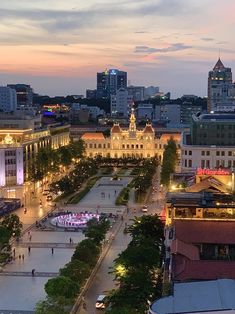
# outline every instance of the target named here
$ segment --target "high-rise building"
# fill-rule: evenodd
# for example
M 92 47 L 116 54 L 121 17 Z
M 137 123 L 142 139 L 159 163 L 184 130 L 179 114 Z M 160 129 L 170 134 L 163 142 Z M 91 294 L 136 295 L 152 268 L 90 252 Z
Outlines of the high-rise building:
M 111 108 L 111 115 L 114 116 L 118 116 L 127 117 L 130 111 L 133 100 L 131 95 L 128 95 L 128 93 L 127 89 L 123 88 L 121 88 L 117 90 L 115 94 L 111 94 L 110 102 Z
M 127 87 L 128 93 L 128 94 L 132 96 L 134 102 L 135 101 L 143 101 L 144 99 L 145 91 L 145 87 L 143 86 L 132 86 L 132 85 Z
M 33 103 L 33 89 L 29 86 L 31 85 L 21 84 L 8 84 L 7 86 L 15 90 L 17 95 L 17 106 L 22 108 L 27 107 L 31 107 Z
M 5 112 L 12 112 L 16 110 L 17 104 L 17 98 L 16 91 L 13 89 L 9 87 L 5 86 L 0 86 L 0 111 Z
M 219 58 L 212 71 L 209 72 L 208 79 L 208 112 L 215 111 L 234 111 L 235 107 L 235 85 L 232 81 L 232 74 L 231 69 L 224 66 L 222 62 Z
M 151 86 L 147 87 L 145 87 L 145 99 L 154 98 L 159 92 L 159 87 Z
M 116 70 L 118 69 L 112 69 L 102 72 L 98 72 L 97 75 L 97 98 L 110 98 L 110 96 L 115 94 L 117 93 L 115 92 L 121 88 L 127 88 L 127 72 Z
M 96 95 L 97 93 L 96 89 L 87 89 L 86 92 L 86 98 L 89 99 L 96 99 Z

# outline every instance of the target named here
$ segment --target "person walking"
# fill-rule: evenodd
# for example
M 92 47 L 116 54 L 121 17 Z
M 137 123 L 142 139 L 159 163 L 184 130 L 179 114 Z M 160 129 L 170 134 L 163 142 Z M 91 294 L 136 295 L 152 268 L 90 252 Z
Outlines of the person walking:
M 15 259 L 15 247 L 13 250 L 13 256 Z
M 72 244 L 72 239 L 71 236 L 69 242 L 70 240 L 70 244 Z
M 22 254 L 22 259 L 24 262 L 24 254 Z
M 29 246 L 28 246 L 28 251 L 29 255 L 31 251 L 31 247 Z
M 19 254 L 19 260 L 21 260 L 21 254 Z
M 31 242 L 32 236 L 32 235 L 30 234 L 29 239 Z
M 51 252 L 53 256 L 54 253 L 54 248 L 51 248 Z
M 35 275 L 35 269 L 32 269 L 32 273 L 31 271 L 33 278 Z

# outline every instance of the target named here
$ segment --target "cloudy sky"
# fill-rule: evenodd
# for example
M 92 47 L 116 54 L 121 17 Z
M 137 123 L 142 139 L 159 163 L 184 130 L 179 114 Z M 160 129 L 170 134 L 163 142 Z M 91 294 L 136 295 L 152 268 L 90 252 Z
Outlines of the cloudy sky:
M 96 72 L 109 68 L 117 68 L 128 72 L 128 78 L 132 85 L 159 86 L 163 92 L 171 91 L 173 97 L 189 94 L 206 95 L 208 71 L 212 68 L 217 60 L 220 51 L 221 58 L 225 65 L 232 68 L 235 78 L 235 0 L 76 0 L 9 0 L 0 2 L 0 86 L 9 83 L 30 83 L 36 92 L 51 95 L 84 94 L 86 88 L 95 88 L 96 82 Z

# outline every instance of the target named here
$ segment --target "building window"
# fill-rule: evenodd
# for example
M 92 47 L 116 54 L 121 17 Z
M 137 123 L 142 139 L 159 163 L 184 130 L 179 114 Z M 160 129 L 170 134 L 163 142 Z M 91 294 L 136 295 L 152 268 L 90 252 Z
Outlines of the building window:
M 228 151 L 228 156 L 232 156 L 232 151 Z
M 192 151 L 190 149 L 189 151 L 189 155 L 191 156 L 192 155 Z
M 143 145 L 141 143 L 140 148 L 143 149 Z
M 232 166 L 232 161 L 230 160 L 228 160 L 228 167 L 231 168 Z
M 201 168 L 205 168 L 205 160 L 201 160 Z
M 127 149 L 129 149 L 129 144 L 127 144 Z
M 185 150 L 185 155 L 187 155 L 187 150 Z
M 209 156 L 210 156 L 210 151 L 206 151 L 206 155 Z
M 210 168 L 210 161 L 208 160 L 206 160 L 206 168 Z
M 204 156 L 205 156 L 205 151 L 201 151 L 201 155 Z
M 89 148 L 92 148 L 92 144 L 89 144 Z
M 190 158 L 188 161 L 188 165 L 191 169 L 192 165 L 192 160 Z
M 184 164 L 185 167 L 187 167 L 187 159 L 185 159 Z
M 223 151 L 221 151 L 221 156 L 225 156 L 225 152 Z
M 125 149 L 125 145 L 123 144 L 122 143 L 122 148 Z
M 216 151 L 216 156 L 220 156 L 220 151 Z

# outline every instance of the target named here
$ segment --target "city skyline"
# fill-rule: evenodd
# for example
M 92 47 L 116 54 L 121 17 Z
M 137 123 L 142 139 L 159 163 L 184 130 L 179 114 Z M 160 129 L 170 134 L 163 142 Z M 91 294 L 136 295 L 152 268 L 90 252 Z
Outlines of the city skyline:
M 213 67 L 220 55 L 225 67 L 231 67 L 235 72 L 235 41 L 234 37 L 235 4 L 232 0 L 228 0 L 224 2 L 208 0 L 201 2 L 194 0 L 180 0 L 138 1 L 126 0 L 111 2 L 107 0 L 100 2 L 92 0 L 68 1 L 43 0 L 33 1 L 23 0 L 19 2 L 14 0 L 0 4 L 1 11 L 0 42 L 1 47 L 0 86 L 9 83 L 23 83 L 30 84 L 37 93 L 50 95 L 85 94 L 85 88 L 96 88 L 96 73 L 102 71 L 106 68 L 116 68 L 128 72 L 128 79 L 132 85 L 159 86 L 163 92 L 171 91 L 173 98 L 186 94 L 195 94 L 204 97 L 207 93 L 207 81 L 208 73 Z

